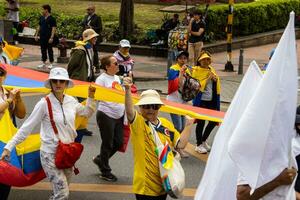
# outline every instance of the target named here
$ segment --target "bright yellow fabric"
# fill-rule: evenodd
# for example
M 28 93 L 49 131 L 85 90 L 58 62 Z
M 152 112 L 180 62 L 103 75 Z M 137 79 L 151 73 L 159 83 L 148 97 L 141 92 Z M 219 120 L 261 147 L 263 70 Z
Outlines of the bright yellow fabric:
M 134 167 L 133 188 L 133 192 L 136 194 L 155 196 L 161 195 L 165 193 L 162 184 L 159 169 L 158 157 L 155 153 L 155 147 L 156 147 L 152 133 L 150 127 L 146 123 L 143 117 L 137 112 L 134 121 L 130 124 L 131 132 L 131 141 L 133 146 L 134 160 Z M 179 132 L 174 128 L 173 124 L 166 119 L 162 118 L 159 118 L 163 126 L 169 130 L 169 131 L 174 132 L 174 138 L 172 142 L 169 137 L 164 134 L 158 132 L 159 138 L 164 145 L 167 141 L 172 148 L 176 145 L 180 137 Z
M 181 68 L 179 64 L 177 63 L 173 65 L 169 68 L 175 70 L 176 71 L 180 71 Z
M 87 44 L 87 42 L 85 42 L 78 40 L 80 41 L 76 41 L 75 43 L 75 47 L 79 46 L 83 46 Z
M 4 40 L 5 46 L 3 49 L 3 52 L 7 55 L 10 60 L 14 60 L 19 59 L 24 50 L 23 48 L 18 47 L 11 45 L 10 45 L 5 41 Z
M 75 124 L 76 130 L 79 130 L 87 128 L 88 122 L 88 118 L 86 117 L 77 115 L 75 120 Z M 80 103 L 83 105 L 86 105 L 86 100 Z
M 14 136 L 17 131 L 17 128 L 15 128 L 11 120 L 10 115 L 8 110 L 6 109 L 4 114 L 2 118 L 0 120 L 0 131 L 1 129 L 0 140 L 1 142 L 6 143 Z M 24 155 L 22 154 L 33 152 L 39 150 L 41 145 L 40 138 L 39 134 L 32 134 L 28 136 L 28 137 L 25 141 L 21 143 L 16 146 L 17 154 L 20 155 Z
M 97 88 L 95 95 L 95 99 L 105 101 L 119 103 L 124 104 L 124 92 L 122 91 L 118 91 L 113 89 L 102 87 L 96 85 L 92 85 Z M 178 107 L 172 106 L 166 104 L 159 110 L 163 112 L 178 114 L 179 115 L 187 115 L 193 118 L 217 122 L 222 122 L 222 118 L 214 117 L 209 115 L 203 114 L 199 114 L 192 111 L 183 109 Z M 88 89 L 89 85 L 78 85 L 72 88 L 66 89 L 66 94 L 73 96 L 81 97 L 83 98 L 87 98 L 88 94 Z M 18 87 L 21 91 L 23 93 L 44 93 L 49 94 L 50 90 L 46 88 L 22 88 Z M 139 99 L 139 97 L 137 96 L 133 96 L 133 103 L 137 103 Z M 4 87 L 9 89 L 14 88 L 13 86 L 6 86 Z
M 203 68 L 199 66 L 193 66 L 192 69 L 192 74 L 190 71 L 186 71 L 194 78 L 197 79 L 200 83 L 201 87 L 200 91 L 203 92 L 207 84 L 208 79 L 211 72 L 215 75 L 217 76 L 217 94 L 220 94 L 221 88 L 220 79 L 218 75 L 216 73 L 214 68 L 210 66 L 208 67 L 210 68 Z

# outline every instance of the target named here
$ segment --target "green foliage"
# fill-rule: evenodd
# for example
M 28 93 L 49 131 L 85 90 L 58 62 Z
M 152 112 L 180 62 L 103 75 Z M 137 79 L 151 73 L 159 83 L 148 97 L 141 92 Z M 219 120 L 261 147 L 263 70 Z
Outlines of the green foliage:
M 281 29 L 285 27 L 288 21 L 289 17 L 289 13 L 292 11 L 299 15 L 300 13 L 300 0 L 256 0 L 255 2 L 249 3 L 242 3 L 234 5 L 233 32 L 233 37 L 240 36 L 244 36 L 259 33 Z M 212 40 L 225 39 L 226 37 L 225 29 L 226 29 L 227 20 L 228 6 L 226 5 L 216 5 L 210 7 L 207 18 L 207 33 L 206 40 Z
M 234 16 L 233 33 L 234 37 L 243 36 L 275 30 L 284 28 L 288 21 L 290 11 L 294 10 L 296 15 L 300 15 L 300 0 L 257 0 L 250 3 L 236 3 L 234 6 Z M 128 38 L 133 43 L 144 44 L 153 42 L 157 40 L 155 33 L 155 29 L 159 28 L 163 22 L 168 16 L 158 11 L 161 6 L 156 6 L 140 4 L 135 4 L 135 30 L 133 35 Z M 74 39 L 81 34 L 81 28 L 80 24 L 85 13 L 86 5 L 79 4 L 72 1 L 61 0 L 61 4 L 58 4 L 56 0 L 48 0 L 54 5 L 53 14 L 57 18 L 58 33 L 70 39 Z M 209 8 L 207 19 L 207 25 L 205 39 L 207 41 L 212 41 L 226 38 L 225 30 L 227 22 L 228 4 L 215 4 Z M 111 3 L 111 4 L 100 2 L 97 8 L 102 18 L 103 24 L 103 36 L 108 41 L 118 41 L 121 39 L 118 30 L 118 18 L 119 4 Z M 29 20 L 31 28 L 37 28 L 39 18 L 41 14 L 41 4 L 46 2 L 46 0 L 24 0 L 22 3 L 20 13 L 20 20 Z M 0 18 L 6 15 L 4 8 L 6 1 L 0 1 Z M 200 5 L 199 9 L 204 10 L 205 5 Z M 59 6 L 63 3 L 63 7 Z

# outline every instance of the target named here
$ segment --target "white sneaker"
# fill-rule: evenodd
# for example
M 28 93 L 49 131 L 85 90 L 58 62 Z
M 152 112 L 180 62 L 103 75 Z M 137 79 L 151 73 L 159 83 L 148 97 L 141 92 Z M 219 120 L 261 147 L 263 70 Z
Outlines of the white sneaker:
M 43 68 L 47 65 L 44 63 L 43 63 L 39 65 L 38 64 L 37 68 Z
M 53 64 L 51 64 L 47 66 L 48 69 L 52 69 L 53 68 Z
M 183 149 L 179 149 L 178 151 L 181 157 L 184 158 L 188 158 L 189 156 Z
M 206 154 L 207 152 L 207 151 L 203 144 L 200 145 L 195 148 L 195 151 L 202 154 Z
M 204 147 L 207 151 L 208 152 L 212 151 L 211 150 L 211 146 L 205 141 L 204 143 L 203 141 L 203 145 Z

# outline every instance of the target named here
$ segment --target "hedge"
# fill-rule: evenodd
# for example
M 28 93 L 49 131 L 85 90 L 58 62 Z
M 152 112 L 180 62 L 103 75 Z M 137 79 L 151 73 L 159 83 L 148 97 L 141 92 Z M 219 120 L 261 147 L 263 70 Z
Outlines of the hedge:
M 299 15 L 300 13 L 300 0 L 258 0 L 251 3 L 239 4 L 235 4 L 234 7 L 233 32 L 234 37 L 240 36 L 244 36 L 259 33 L 271 31 L 284 28 L 286 26 L 289 19 L 289 13 L 292 11 Z M 229 6 L 225 5 L 213 6 L 209 8 L 207 19 L 207 40 L 217 40 L 226 38 L 225 27 L 226 29 L 227 19 L 228 7 Z
M 255 2 L 234 4 L 234 14 L 233 35 L 234 37 L 243 36 L 270 31 L 284 28 L 288 21 L 290 11 L 294 10 L 296 14 L 300 15 L 300 0 L 256 0 Z M 226 38 L 225 30 L 227 22 L 228 5 L 224 4 L 215 4 L 209 8 L 207 19 L 206 36 L 206 41 L 212 41 Z M 83 18 L 83 15 L 78 15 L 70 16 L 63 13 L 53 13 L 57 20 L 58 26 L 58 33 L 70 39 L 75 39 L 77 35 L 79 35 L 81 31 L 80 23 Z M 103 34 L 107 41 L 118 41 L 120 38 L 118 32 L 118 23 L 117 19 L 109 22 L 107 18 L 116 18 L 115 16 L 107 15 L 102 18 L 104 24 L 104 29 Z M 132 43 L 143 44 L 151 42 L 156 39 L 153 36 L 153 30 L 142 29 L 136 26 L 136 32 L 129 38 Z M 34 9 L 26 7 L 21 7 L 20 16 L 20 20 L 30 19 L 30 27 L 37 27 L 38 20 L 40 15 L 40 9 Z M 4 4 L 0 4 L 0 15 L 5 16 Z M 203 10 L 203 4 L 199 9 Z M 157 28 L 159 28 L 160 24 L 156 24 Z

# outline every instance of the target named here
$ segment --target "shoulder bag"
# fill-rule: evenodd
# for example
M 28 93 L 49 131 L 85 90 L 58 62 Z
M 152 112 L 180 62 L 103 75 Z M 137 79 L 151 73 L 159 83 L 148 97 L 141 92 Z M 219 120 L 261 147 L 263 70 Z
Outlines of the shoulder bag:
M 50 120 L 51 125 L 55 133 L 59 140 L 55 156 L 55 164 L 58 169 L 65 169 L 69 168 L 74 167 L 74 172 L 77 175 L 79 172 L 78 168 L 75 167 L 76 162 L 80 157 L 83 151 L 83 145 L 79 143 L 75 142 L 69 143 L 70 144 L 65 144 L 61 142 L 58 136 L 58 131 L 54 121 L 51 103 L 49 97 L 45 97 L 47 104 Z

